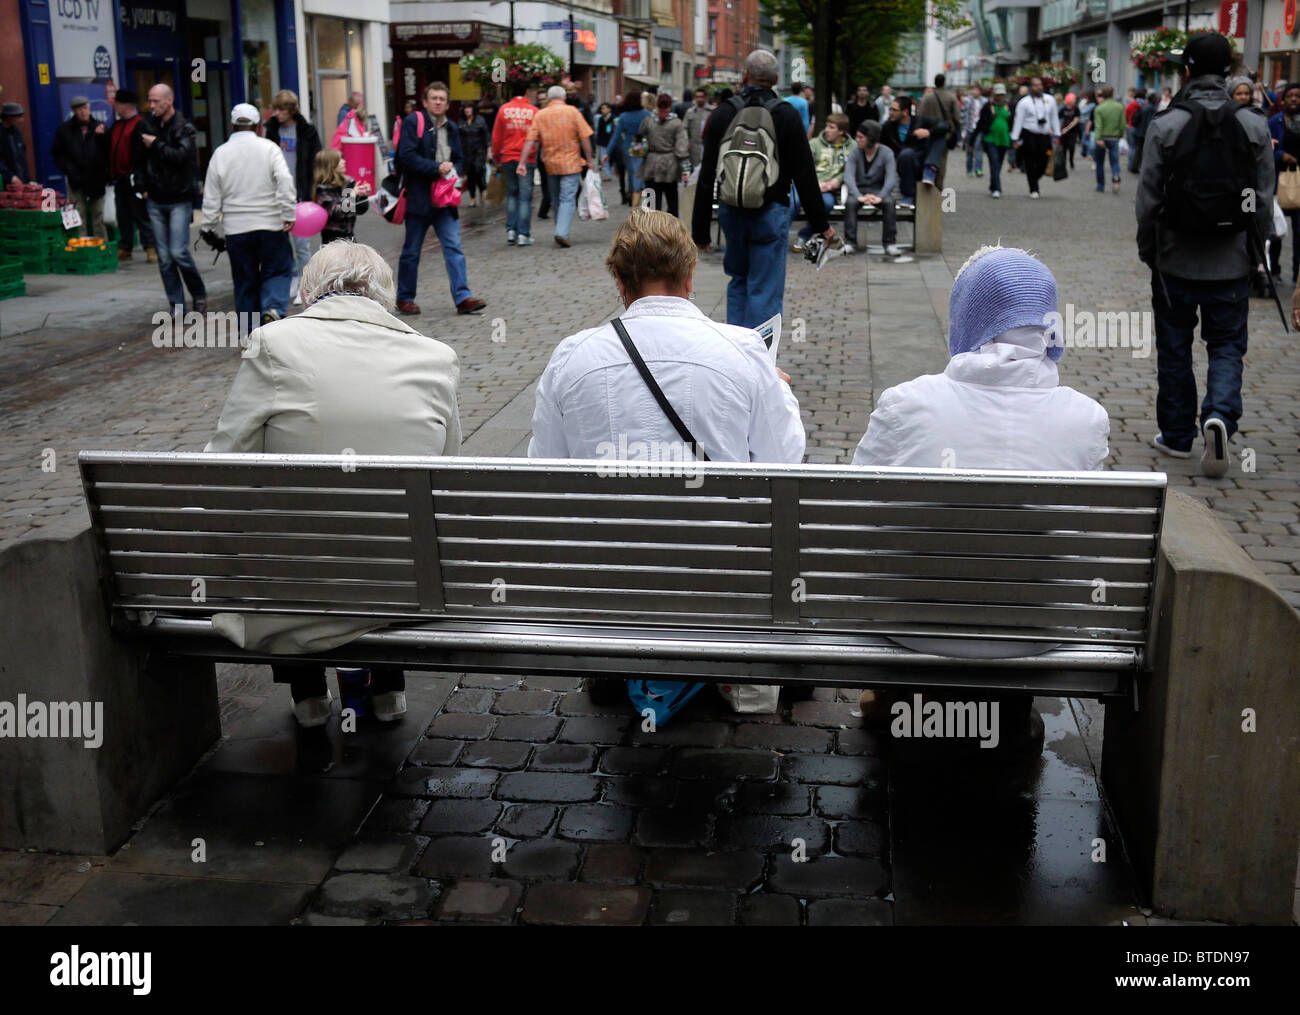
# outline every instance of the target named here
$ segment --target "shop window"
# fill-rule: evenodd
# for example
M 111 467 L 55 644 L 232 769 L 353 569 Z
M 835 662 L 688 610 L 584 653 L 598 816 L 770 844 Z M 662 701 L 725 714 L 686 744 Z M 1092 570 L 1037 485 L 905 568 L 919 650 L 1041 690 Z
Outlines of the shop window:
M 279 77 L 274 0 L 242 0 L 240 5 L 243 49 L 246 101 L 265 111 L 269 110 L 272 97 L 279 88 Z
M 310 18 L 308 46 L 309 62 L 314 69 L 313 80 L 317 126 L 323 137 L 332 137 L 339 121 L 339 110 L 348 102 L 353 91 L 365 92 L 363 37 L 363 23 L 322 16 Z M 366 108 L 382 108 L 381 96 L 366 96 Z

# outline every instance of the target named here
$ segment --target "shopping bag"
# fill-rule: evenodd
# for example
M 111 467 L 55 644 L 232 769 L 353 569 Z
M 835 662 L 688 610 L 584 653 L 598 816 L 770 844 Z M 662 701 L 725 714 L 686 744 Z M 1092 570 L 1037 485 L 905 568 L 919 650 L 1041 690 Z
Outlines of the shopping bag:
M 647 708 L 652 714 L 656 729 L 663 725 L 679 712 L 684 705 L 704 688 L 707 684 L 636 679 L 627 681 L 629 697 L 638 715 L 643 715 Z
M 102 216 L 105 225 L 118 226 L 118 218 L 116 213 L 115 194 L 114 188 L 111 185 L 107 190 L 103 199 Z
M 717 689 L 735 712 L 747 714 L 775 714 L 778 709 L 780 686 L 774 685 L 717 684 Z
M 588 217 L 593 220 L 603 220 L 608 218 L 608 211 L 603 196 L 603 192 L 600 184 L 598 171 L 592 170 L 587 173 L 582 188 L 582 199 L 580 203 L 580 211 L 584 203 L 588 210 Z
M 485 192 L 485 200 L 489 205 L 500 206 L 506 199 L 506 186 L 501 171 L 497 170 L 490 179 Z
M 1283 211 L 1290 211 L 1300 209 L 1300 170 L 1292 168 L 1278 173 L 1276 194 L 1278 203 Z
M 1053 158 L 1052 179 L 1055 181 L 1060 181 L 1068 178 L 1067 162 L 1067 154 L 1063 145 L 1059 145 L 1055 148 Z
M 1288 228 L 1287 216 L 1285 215 L 1276 199 L 1274 203 L 1273 215 L 1272 234 L 1278 237 L 1283 237 L 1287 234 Z
M 451 173 L 438 179 L 432 186 L 431 200 L 434 207 L 457 207 L 461 204 L 462 192 L 457 186 L 459 178 L 453 169 Z
M 591 218 L 588 193 L 585 186 L 580 186 L 577 201 L 577 210 L 578 218 L 582 221 L 586 221 Z

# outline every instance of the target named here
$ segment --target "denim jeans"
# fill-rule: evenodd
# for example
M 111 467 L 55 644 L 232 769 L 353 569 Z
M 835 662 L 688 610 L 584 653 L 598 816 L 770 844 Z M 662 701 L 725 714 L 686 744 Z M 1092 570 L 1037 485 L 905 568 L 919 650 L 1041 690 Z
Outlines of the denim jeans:
M 160 273 L 168 300 L 169 307 L 184 306 L 185 287 L 194 301 L 206 299 L 206 290 L 189 247 L 193 207 L 190 202 L 160 203 L 150 198 L 146 203 L 151 226 L 154 235 Z
M 576 213 L 576 198 L 582 177 L 581 173 L 559 175 L 548 174 L 548 184 L 556 217 L 555 236 L 567 239 Z
M 1242 410 L 1241 386 L 1243 358 L 1247 350 L 1247 325 L 1249 302 L 1249 278 L 1221 281 L 1185 280 L 1163 275 L 1170 302 L 1166 303 L 1160 278 L 1153 275 L 1152 282 L 1158 389 L 1156 410 L 1158 426 L 1166 444 L 1175 450 L 1190 450 L 1197 434 L 1196 398 L 1197 392 L 1192 350 L 1199 307 L 1202 338 L 1205 342 L 1208 356 L 1206 391 L 1201 406 L 1200 427 L 1214 416 L 1225 421 L 1229 438 L 1235 433 Z
M 988 141 L 983 141 L 983 147 L 989 161 L 990 177 L 989 188 L 990 192 L 1001 192 L 1001 168 L 1008 149 L 994 144 Z
M 521 177 L 517 174 L 518 160 L 501 164 L 501 169 L 505 177 L 506 193 L 506 229 L 515 231 L 518 236 L 529 236 L 531 224 L 533 180 L 534 174 L 532 163 L 527 165 L 525 175 Z
M 790 206 L 774 202 L 757 211 L 745 211 L 719 202 L 719 223 L 725 239 L 723 267 L 729 278 L 727 297 L 727 324 L 753 328 L 782 311 L 787 259 L 787 245 L 791 214 Z
M 828 217 L 833 208 L 837 194 L 824 191 L 821 195 Z M 810 221 L 799 230 L 798 235 L 799 241 L 806 241 L 812 236 L 814 231 Z M 801 206 L 796 192 L 793 196 L 793 202 L 791 208 L 791 219 L 796 214 Z
M 1105 190 L 1105 164 L 1108 155 L 1109 157 L 1112 179 L 1120 177 L 1120 167 L 1119 139 L 1104 139 L 1098 138 L 1095 143 L 1096 185 L 1098 191 Z
M 235 309 L 241 314 L 259 314 L 274 310 L 284 317 L 288 313 L 289 290 L 294 264 L 294 253 L 289 234 L 281 230 L 255 230 L 226 236 L 226 242 L 234 287 Z
M 1127 127 L 1125 136 L 1128 144 L 1128 167 L 1130 170 L 1134 169 L 1134 160 L 1136 156 L 1136 128 L 1132 127 Z
M 973 171 L 980 172 L 982 168 L 983 136 L 972 130 L 967 133 L 966 170 L 969 173 Z
M 402 302 L 415 300 L 421 251 L 428 231 L 432 225 L 440 242 L 454 302 L 458 305 L 473 295 L 468 284 L 466 260 L 462 249 L 458 219 L 453 208 L 433 208 L 431 217 L 408 215 L 405 221 L 405 240 L 399 261 L 397 299 Z
M 290 232 L 289 237 L 292 245 L 293 257 L 293 264 L 292 273 L 294 277 L 300 277 L 303 269 L 311 256 L 311 237 L 303 237 L 294 235 Z

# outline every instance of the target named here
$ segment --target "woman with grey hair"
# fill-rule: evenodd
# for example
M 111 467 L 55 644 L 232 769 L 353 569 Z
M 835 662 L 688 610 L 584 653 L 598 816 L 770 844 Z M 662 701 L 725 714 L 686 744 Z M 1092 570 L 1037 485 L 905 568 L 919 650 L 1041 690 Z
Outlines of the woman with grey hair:
M 324 245 L 309 261 L 302 274 L 303 313 L 255 329 L 206 452 L 219 453 L 457 455 L 462 441 L 456 400 L 459 374 L 457 355 L 449 346 L 419 333 L 391 313 L 396 292 L 391 269 L 374 248 L 342 239 Z M 249 650 L 288 655 L 327 650 L 384 625 L 350 619 L 217 614 L 213 629 Z M 286 663 L 272 666 L 276 682 L 290 684 L 295 715 L 304 727 L 324 725 L 332 714 L 323 666 Z M 406 713 L 403 673 L 395 667 L 374 667 L 371 685 L 375 716 L 386 722 Z

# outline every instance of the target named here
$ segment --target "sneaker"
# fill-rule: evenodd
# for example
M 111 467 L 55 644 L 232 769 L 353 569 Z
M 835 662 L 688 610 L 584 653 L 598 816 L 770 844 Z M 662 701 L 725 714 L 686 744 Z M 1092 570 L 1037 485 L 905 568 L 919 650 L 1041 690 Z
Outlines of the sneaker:
M 794 252 L 803 252 L 805 248 L 805 242 L 800 239 L 796 239 L 791 245 L 791 250 Z
M 1097 186 L 1096 188 L 1096 192 L 1100 193 L 1104 193 L 1104 186 Z
M 508 229 L 506 235 L 506 240 L 507 244 L 514 244 L 517 238 L 517 234 L 515 230 L 512 229 Z
M 1159 451 L 1167 456 L 1178 459 L 1185 459 L 1189 458 L 1191 454 L 1190 450 L 1182 451 L 1173 448 L 1164 443 L 1164 439 L 1162 434 L 1157 433 L 1150 440 L 1151 445 Z
M 936 186 L 938 167 L 927 165 L 924 169 L 921 182 L 925 185 L 932 187 Z
M 857 249 L 855 245 L 846 241 L 844 241 L 843 250 L 844 255 L 852 255 L 857 253 Z
M 1206 447 L 1201 459 L 1201 469 L 1205 476 L 1215 478 L 1224 476 L 1228 471 L 1230 463 L 1227 428 L 1225 421 L 1217 417 L 1213 417 L 1206 421 L 1203 430 Z
M 534 240 L 529 234 L 519 235 L 515 244 L 518 246 L 534 245 Z
M 1041 194 L 1037 191 L 1031 191 L 1029 197 L 1032 199 L 1039 199 Z
M 261 316 L 261 324 L 265 325 L 272 323 L 281 319 L 283 315 L 278 310 L 273 309 L 262 312 Z
M 373 715 L 381 722 L 392 722 L 400 719 L 406 714 L 407 708 L 406 697 L 404 691 L 394 691 L 375 695 L 372 699 Z
M 324 696 L 306 698 L 293 703 L 293 713 L 299 725 L 304 728 L 314 728 L 324 725 L 329 719 L 332 713 L 332 694 L 327 688 Z
M 554 236 L 555 243 L 562 248 L 571 248 L 571 241 L 566 237 L 558 235 Z
M 887 256 L 894 257 L 900 256 L 902 252 L 897 244 L 889 244 L 884 246 L 884 252 Z
M 303 302 L 300 288 L 295 294 L 292 303 L 295 306 L 301 306 Z
M 991 197 L 994 199 L 1000 199 L 1001 195 L 1000 190 L 991 190 Z
M 1120 190 L 1120 184 L 1121 180 L 1119 176 L 1112 177 L 1112 188 L 1114 193 L 1118 194 Z
M 984 172 L 980 169 L 975 170 L 975 176 L 978 178 L 982 178 Z

